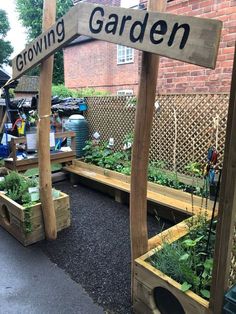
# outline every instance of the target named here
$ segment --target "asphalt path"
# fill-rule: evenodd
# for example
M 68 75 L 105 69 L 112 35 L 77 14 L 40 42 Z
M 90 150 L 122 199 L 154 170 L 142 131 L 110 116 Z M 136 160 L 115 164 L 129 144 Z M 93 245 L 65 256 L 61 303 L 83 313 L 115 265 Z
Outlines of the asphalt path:
M 106 313 L 127 314 L 132 313 L 131 300 L 130 273 L 131 273 L 130 258 L 129 213 L 128 206 L 115 202 L 115 200 L 101 193 L 80 185 L 74 186 L 68 181 L 64 181 L 56 184 L 57 188 L 70 195 L 72 222 L 71 227 L 58 233 L 58 239 L 52 242 L 42 241 L 34 246 L 40 248 L 50 259 L 54 263 L 68 274 L 77 283 L 83 287 L 83 288 L 98 306 L 102 307 Z M 148 225 L 149 237 L 158 233 L 171 225 L 167 221 L 159 220 L 152 216 L 148 216 Z

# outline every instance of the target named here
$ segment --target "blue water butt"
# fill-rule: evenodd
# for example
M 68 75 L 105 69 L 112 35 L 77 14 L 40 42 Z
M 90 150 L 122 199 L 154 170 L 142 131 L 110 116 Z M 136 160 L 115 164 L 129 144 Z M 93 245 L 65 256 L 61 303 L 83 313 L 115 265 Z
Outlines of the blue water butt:
M 83 150 L 84 146 L 85 148 L 85 143 L 88 139 L 89 133 L 88 123 L 84 117 L 84 116 L 77 114 L 73 114 L 75 115 L 71 115 L 66 123 L 66 129 L 71 130 L 69 131 L 74 131 L 76 135 L 75 137 L 76 149 L 76 156 L 78 157 L 82 157 L 84 153 Z M 68 144 L 70 145 L 70 141 Z

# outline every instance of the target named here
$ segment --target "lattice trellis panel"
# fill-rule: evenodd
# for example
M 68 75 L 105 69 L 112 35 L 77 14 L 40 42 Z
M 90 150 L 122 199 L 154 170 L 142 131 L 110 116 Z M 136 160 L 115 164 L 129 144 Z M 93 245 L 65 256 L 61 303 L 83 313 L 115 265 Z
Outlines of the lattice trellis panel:
M 167 170 L 174 170 L 174 144 L 176 135 L 176 167 L 177 171 L 184 173 L 185 167 L 189 162 L 206 160 L 206 156 L 209 145 L 216 145 L 216 137 L 212 133 L 214 124 L 213 121 L 218 115 L 218 142 L 219 162 L 221 165 L 223 158 L 224 141 L 225 135 L 228 104 L 229 99 L 228 95 L 220 94 L 212 95 L 163 95 L 156 97 L 160 108 L 155 112 L 153 121 L 150 152 L 150 160 L 160 160 L 165 162 Z M 129 98 L 125 97 L 113 97 L 92 97 L 87 99 L 88 105 L 88 110 L 86 115 L 90 128 L 90 135 L 97 131 L 100 133 L 102 140 L 107 140 L 111 137 L 115 137 L 116 149 L 120 149 L 123 145 L 124 136 L 134 130 L 135 108 L 129 104 Z M 176 121 L 174 118 L 174 110 L 176 113 Z
M 189 162 L 196 161 L 200 162 L 206 160 L 206 156 L 209 145 L 216 146 L 216 138 L 215 133 L 213 136 L 214 118 L 218 118 L 218 142 L 219 162 L 222 163 L 226 125 L 228 102 L 229 100 L 228 95 L 166 95 L 157 97 L 161 111 L 155 113 L 154 117 L 151 142 L 150 155 L 150 160 L 161 160 L 165 162 L 167 169 L 174 170 L 174 157 L 175 135 L 177 139 L 176 148 L 176 169 L 180 172 L 185 172 L 185 167 Z M 174 117 L 174 110 L 176 113 L 176 121 Z
M 108 141 L 110 137 L 114 138 L 115 142 L 115 149 L 120 150 L 123 146 L 123 142 L 126 135 L 133 131 L 134 127 L 135 113 L 135 107 L 128 103 L 130 98 L 126 97 L 121 97 L 111 96 L 109 97 L 92 97 L 87 99 L 88 105 L 88 110 L 86 114 L 86 117 L 89 123 L 90 137 L 95 131 L 99 132 L 102 141 Z

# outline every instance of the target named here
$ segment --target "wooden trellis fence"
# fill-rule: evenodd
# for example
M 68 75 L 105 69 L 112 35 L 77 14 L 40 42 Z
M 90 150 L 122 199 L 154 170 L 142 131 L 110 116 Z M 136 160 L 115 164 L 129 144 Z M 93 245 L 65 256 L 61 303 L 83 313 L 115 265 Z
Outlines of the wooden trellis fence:
M 174 158 L 176 161 L 176 168 L 178 172 L 185 173 L 185 167 L 189 162 L 205 160 L 209 145 L 216 145 L 216 137 L 213 131 L 215 118 L 218 123 L 218 141 L 219 163 L 222 164 L 227 115 L 229 96 L 225 94 L 205 94 L 199 95 L 192 94 L 188 95 L 158 95 L 156 105 L 158 108 L 155 113 L 153 121 L 150 152 L 150 160 L 156 161 L 159 160 L 164 161 L 167 169 L 173 170 L 175 166 Z M 111 137 L 115 138 L 116 149 L 121 149 L 125 135 L 133 131 L 135 115 L 135 105 L 131 100 L 133 98 L 123 97 L 109 96 L 107 97 L 93 97 L 87 98 L 88 106 L 86 117 L 89 123 L 90 131 L 91 136 L 97 130 L 100 134 L 102 140 L 107 140 Z M 176 160 L 174 155 L 174 151 L 176 151 Z

